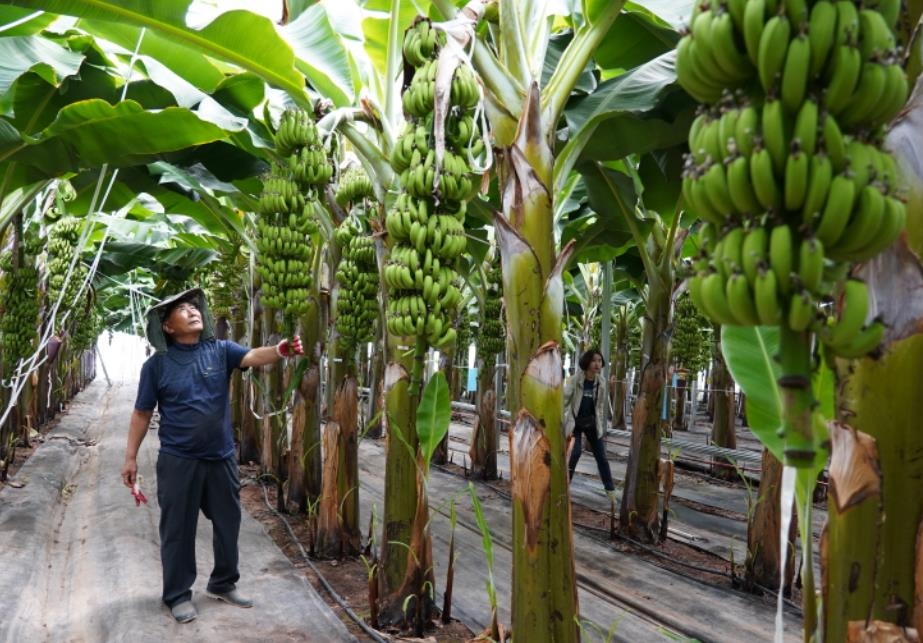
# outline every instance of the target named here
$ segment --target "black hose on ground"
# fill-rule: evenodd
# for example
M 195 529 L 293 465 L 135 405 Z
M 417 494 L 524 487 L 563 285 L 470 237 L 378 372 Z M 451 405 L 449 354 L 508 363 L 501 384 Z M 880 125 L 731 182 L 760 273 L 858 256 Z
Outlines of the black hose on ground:
M 328 593 L 355 623 L 377 643 L 388 643 L 389 639 L 384 638 L 366 623 L 363 618 L 354 612 L 345 601 L 326 580 L 323 575 L 315 565 L 301 543 L 285 516 L 272 507 L 269 500 L 265 485 L 261 484 L 265 505 L 272 513 L 283 522 L 292 540 L 297 546 L 305 561 L 320 581 Z

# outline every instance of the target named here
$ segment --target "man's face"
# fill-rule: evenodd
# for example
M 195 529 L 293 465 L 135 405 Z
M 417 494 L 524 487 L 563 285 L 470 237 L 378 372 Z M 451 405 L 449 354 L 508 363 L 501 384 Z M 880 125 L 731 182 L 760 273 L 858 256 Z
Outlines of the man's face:
M 196 305 L 191 302 L 183 302 L 174 307 L 163 323 L 163 328 L 166 333 L 176 338 L 201 333 L 204 329 L 201 313 Z

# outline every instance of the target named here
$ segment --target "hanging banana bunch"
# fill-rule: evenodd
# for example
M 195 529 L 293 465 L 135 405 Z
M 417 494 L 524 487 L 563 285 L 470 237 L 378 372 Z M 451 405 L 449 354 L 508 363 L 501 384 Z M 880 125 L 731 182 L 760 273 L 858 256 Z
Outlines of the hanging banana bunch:
M 461 296 L 455 262 L 466 246 L 464 223 L 467 200 L 474 196 L 479 180 L 472 170 L 470 161 L 485 151 L 474 113 L 480 99 L 480 89 L 471 67 L 463 64 L 456 67 L 452 74 L 445 120 L 437 129 L 434 114 L 438 91 L 436 83 L 439 55 L 446 43 L 445 34 L 435 28 L 428 19 L 419 18 L 405 33 L 403 44 L 404 60 L 415 69 L 412 79 L 403 92 L 402 102 L 409 121 L 396 142 L 391 157 L 392 166 L 400 176 L 403 191 L 386 215 L 386 227 L 391 245 L 390 257 L 384 268 L 384 282 L 391 291 L 386 316 L 387 330 L 394 335 L 417 337 L 436 348 L 443 348 L 455 342 L 457 334 L 454 324 Z M 444 152 L 438 160 L 436 150 L 444 143 Z M 436 141 L 436 130 L 442 132 L 443 141 Z
M 262 280 L 261 300 L 264 305 L 282 312 L 287 333 L 295 327 L 296 319 L 308 310 L 312 273 L 311 259 L 313 254 L 312 236 L 317 230 L 315 211 L 318 189 L 330 180 L 333 170 L 311 115 L 303 109 L 289 109 L 284 112 L 275 135 L 276 151 L 280 160 L 273 163 L 270 172 L 263 180 L 263 190 L 258 201 L 257 234 L 257 256 L 256 269 Z
M 906 208 L 895 160 L 883 146 L 883 127 L 895 117 L 908 97 L 908 81 L 901 64 L 902 52 L 893 31 L 900 12 L 900 0 L 858 4 L 852 0 L 725 0 L 695 4 L 690 31 L 677 43 L 677 81 L 703 104 L 691 127 L 682 194 L 689 209 L 705 221 L 699 233 L 700 249 L 687 285 L 694 304 L 719 325 L 779 325 L 783 436 L 786 465 L 813 467 L 818 446 L 811 379 L 813 339 L 818 338 L 828 353 L 845 358 L 862 357 L 879 347 L 886 329 L 878 319 L 869 320 L 869 294 L 865 282 L 847 278 L 851 263 L 866 261 L 890 245 L 905 226 Z
M 485 274 L 486 278 L 484 293 L 483 308 L 480 316 L 478 333 L 475 339 L 478 354 L 488 363 L 505 349 L 505 329 L 503 324 L 502 295 L 502 275 L 499 263 L 495 263 Z
M 202 280 L 207 293 L 211 312 L 217 318 L 225 318 L 229 320 L 234 320 L 239 309 L 245 292 L 244 276 L 247 272 L 247 255 L 242 251 L 241 244 L 232 242 L 233 245 L 220 249 L 217 259 L 206 266 Z
M 49 228 L 47 250 L 48 254 L 47 269 L 47 298 L 52 306 L 61 296 L 60 311 L 65 311 L 74 306 L 78 289 L 83 285 L 89 270 L 78 258 L 68 279 L 68 273 L 81 233 L 82 224 L 80 220 L 71 216 L 63 216 Z
M 700 233 L 700 253 L 689 281 L 690 293 L 699 309 L 718 324 L 783 325 L 795 331 L 812 331 L 836 355 L 849 358 L 863 356 L 878 347 L 885 329 L 880 322 L 868 319 L 868 294 L 864 283 L 852 280 L 840 283 L 849 263 L 866 261 L 890 245 L 905 225 L 905 201 L 895 159 L 882 147 L 884 126 L 896 116 L 908 97 L 908 79 L 901 65 L 902 51 L 893 32 L 900 8 L 899 0 L 859 3 L 848 0 L 731 0 L 696 3 L 690 29 L 678 43 L 676 67 L 679 83 L 703 104 L 691 127 L 682 190 L 687 207 L 706 222 Z M 837 292 L 840 305 L 829 305 Z
M 378 300 L 379 282 L 375 244 L 371 236 L 364 231 L 358 218 L 352 216 L 337 227 L 335 239 L 342 251 L 342 257 L 337 269 L 336 276 L 340 289 L 336 304 L 337 310 L 336 325 L 340 341 L 346 353 L 353 356 L 359 346 L 374 339 L 374 327 L 378 314 Z M 354 186 L 346 188 L 354 195 L 346 203 L 371 196 L 371 184 L 365 175 L 368 190 L 358 189 Z
M 0 321 L 0 345 L 4 362 L 11 367 L 23 359 L 30 357 L 36 348 L 37 334 L 36 330 L 39 326 L 39 294 L 38 290 L 39 274 L 35 265 L 34 248 L 27 248 L 20 265 L 15 265 L 13 254 L 9 251 L 0 256 Z M 8 371 L 5 376 L 10 376 Z
M 77 309 L 79 313 L 76 317 L 74 330 L 72 334 L 72 347 L 76 352 L 92 349 L 105 326 L 102 306 L 96 300 L 95 293 L 89 288 L 84 295 L 84 303 L 82 307 Z

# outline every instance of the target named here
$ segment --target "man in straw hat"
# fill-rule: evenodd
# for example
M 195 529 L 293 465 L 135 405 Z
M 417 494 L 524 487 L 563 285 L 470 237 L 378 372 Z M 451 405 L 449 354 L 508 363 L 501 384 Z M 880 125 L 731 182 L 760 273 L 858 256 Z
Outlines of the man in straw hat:
M 134 490 L 138 477 L 137 454 L 150 425 L 155 407 L 159 412 L 160 449 L 156 466 L 158 500 L 161 510 L 159 526 L 163 575 L 162 599 L 177 622 L 185 623 L 197 618 L 191 588 L 196 578 L 195 541 L 199 510 L 213 523 L 214 566 L 206 588 L 209 596 L 239 607 L 251 607 L 253 603 L 238 592 L 238 539 L 241 517 L 239 473 L 230 421 L 229 386 L 231 371 L 272 364 L 288 356 L 304 354 L 299 337 L 250 350 L 231 341 L 215 339 L 214 327 L 202 289 L 195 288 L 167 298 L 147 313 L 147 338 L 156 351 L 142 366 L 135 408 L 131 416 L 125 461 L 122 471 L 122 482 Z

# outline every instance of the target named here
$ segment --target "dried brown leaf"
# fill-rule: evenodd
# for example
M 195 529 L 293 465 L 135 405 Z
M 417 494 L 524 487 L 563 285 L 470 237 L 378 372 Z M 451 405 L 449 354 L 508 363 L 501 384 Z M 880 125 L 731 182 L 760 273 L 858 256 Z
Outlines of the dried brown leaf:
M 857 430 L 847 424 L 831 421 L 828 426 L 831 443 L 831 461 L 829 469 L 830 490 L 838 511 L 841 513 L 871 497 L 881 496 L 881 479 L 876 442 L 872 436 Z

